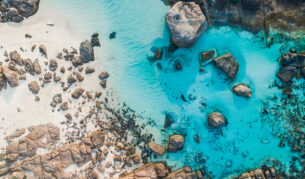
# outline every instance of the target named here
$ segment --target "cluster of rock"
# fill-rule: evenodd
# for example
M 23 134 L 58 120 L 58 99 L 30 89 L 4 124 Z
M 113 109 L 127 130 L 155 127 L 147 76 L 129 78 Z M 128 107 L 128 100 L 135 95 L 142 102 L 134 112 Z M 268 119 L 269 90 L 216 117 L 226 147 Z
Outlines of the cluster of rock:
M 167 151 L 170 152 L 176 152 L 183 149 L 184 145 L 184 137 L 181 135 L 172 135 L 169 137 Z M 159 155 L 163 155 L 166 150 L 164 147 L 153 142 L 149 142 L 148 145 L 149 149 L 155 153 Z
M 28 127 L 29 133 L 24 137 L 16 139 L 25 133 L 25 129 L 19 129 L 11 135 L 7 137 L 10 141 L 15 140 L 16 141 L 8 145 L 5 152 L 0 154 L 0 177 L 9 176 L 9 178 L 16 177 L 22 179 L 26 177 L 29 178 L 58 178 L 69 179 L 73 177 L 80 178 L 99 178 L 100 174 L 106 175 L 106 169 L 114 168 L 113 172 L 108 174 L 111 177 L 117 173 L 121 173 L 123 168 L 133 165 L 131 163 L 137 164 L 141 163 L 141 159 L 139 155 L 135 153 L 135 148 L 124 142 L 124 140 L 120 138 L 111 138 L 108 136 L 116 136 L 123 134 L 114 132 L 113 128 L 117 128 L 116 123 L 111 129 L 110 125 L 106 126 L 105 124 L 101 124 L 101 129 L 91 133 L 91 134 L 81 138 L 80 142 L 69 142 L 57 148 L 60 135 L 60 129 L 51 124 Z M 79 170 L 67 172 L 65 169 L 73 165 L 79 166 Z M 37 155 L 38 148 L 48 149 L 48 153 Z M 131 134 L 123 129 L 119 131 L 123 131 L 124 135 Z M 112 161 L 106 158 L 113 155 Z M 140 132 L 137 136 L 141 136 Z M 114 147 L 114 150 L 110 149 Z M 119 166 L 120 170 L 117 170 Z
M 104 135 L 100 130 L 93 133 L 86 138 L 83 139 L 85 143 L 71 143 L 42 155 L 36 155 L 37 148 L 48 148 L 58 143 L 60 132 L 59 128 L 51 124 L 47 124 L 29 128 L 30 133 L 26 136 L 11 144 L 6 147 L 6 153 L 2 155 L 1 162 L 4 158 L 5 163 L 0 166 L 0 177 L 9 174 L 11 178 L 16 175 L 23 176 L 20 179 L 27 177 L 25 173 L 30 171 L 33 172 L 35 178 L 53 178 L 54 176 L 57 178 L 70 178 L 72 176 L 62 170 L 73 164 L 80 166 L 86 164 L 89 160 L 95 163 L 101 159 L 99 158 L 95 159 L 92 150 L 97 147 L 101 146 L 104 142 Z M 17 160 L 19 156 L 19 162 Z
M 0 0 L 0 22 L 4 23 L 7 22 L 16 22 L 18 23 L 24 20 L 24 18 L 27 18 L 35 14 L 37 11 L 39 7 L 39 4 L 40 0 Z
M 223 72 L 228 78 L 233 79 L 235 78 L 238 72 L 239 68 L 239 64 L 235 58 L 229 53 L 223 55 L 219 57 L 214 58 L 216 53 L 215 49 L 201 53 L 199 61 L 200 65 L 200 71 L 203 71 L 204 62 L 206 64 L 205 65 L 210 62 L 214 62 L 215 66 Z M 222 126 L 225 122 L 225 118 L 221 113 L 217 112 L 214 112 L 208 115 L 208 123 L 210 127 L 214 128 L 218 128 Z M 238 96 L 244 97 L 247 98 L 251 97 L 252 93 L 251 89 L 246 85 L 241 83 L 236 85 L 232 86 L 232 91 Z
M 263 170 L 259 168 L 257 169 L 252 170 L 248 172 L 243 173 L 237 178 L 240 179 L 253 179 L 251 178 L 260 179 L 276 179 L 280 177 L 276 172 L 275 168 L 271 167 L 269 168 L 267 168 Z
M 296 82 L 293 78 L 299 79 L 302 78 L 301 68 L 295 68 L 295 75 L 291 76 L 292 80 L 288 82 L 279 83 L 278 80 L 274 80 L 272 84 L 268 87 L 275 87 L 280 90 L 284 90 L 282 94 L 274 95 L 267 97 L 264 101 L 263 105 L 261 112 L 262 120 L 271 126 L 275 129 L 282 129 L 280 130 L 275 130 L 272 134 L 280 139 L 278 145 L 280 147 L 289 146 L 292 152 L 297 153 L 296 157 L 293 157 L 290 163 L 289 168 L 289 173 L 286 173 L 286 178 L 304 178 L 305 164 L 304 156 L 305 150 L 305 134 L 303 129 L 304 127 L 304 109 L 305 99 L 303 93 L 305 89 L 304 82 L 301 80 Z M 297 61 L 293 56 L 298 54 L 292 49 L 291 52 L 283 55 L 281 59 L 282 68 L 289 67 L 294 68 L 297 64 L 301 64 L 303 58 L 297 58 L 301 61 Z M 299 52 L 298 55 L 302 55 L 303 52 Z M 299 168 L 299 162 L 302 165 Z
M 61 124 L 66 125 L 66 129 L 62 128 L 65 143 L 61 144 L 55 145 L 43 136 L 49 134 L 45 130 L 43 135 L 36 131 L 37 143 L 30 140 L 26 137 L 18 140 L 14 146 L 9 145 L 8 148 L 15 147 L 15 150 L 7 150 L 7 152 L 1 155 L 0 168 L 0 176 L 6 176 L 24 178 L 28 171 L 32 171 L 36 178 L 42 177 L 47 178 L 53 178 L 50 176 L 56 176 L 59 178 L 70 178 L 84 174 L 86 178 L 97 178 L 100 174 L 112 176 L 119 174 L 123 170 L 146 161 L 149 156 L 147 149 L 147 144 L 152 136 L 148 134 L 141 134 L 145 124 L 141 126 L 134 121 L 142 116 L 134 114 L 134 111 L 125 105 L 116 104 L 112 98 L 111 94 L 104 93 L 106 86 L 106 82 L 110 75 L 106 72 L 96 73 L 96 78 L 100 80 L 100 87 L 97 91 L 87 90 L 85 86 L 78 87 L 79 83 L 87 79 L 82 75 L 95 76 L 95 69 L 85 65 L 95 60 L 93 47 L 100 46 L 98 34 L 92 34 L 91 41 L 87 40 L 81 43 L 79 49 L 71 48 L 72 50 L 64 49 L 54 58 L 50 57 L 46 47 L 42 44 L 37 49 L 35 44 L 30 50 L 33 54 L 37 50 L 39 53 L 33 55 L 41 56 L 34 61 L 27 59 L 23 59 L 20 54 L 16 51 L 9 53 L 5 52 L 5 62 L 1 63 L 0 74 L 0 85 L 4 90 L 9 84 L 12 88 L 18 86 L 21 80 L 26 80 L 26 73 L 34 77 L 28 84 L 28 88 L 33 94 L 38 95 L 40 90 L 48 86 L 52 82 L 61 84 L 63 92 L 55 94 L 51 99 L 50 106 L 53 112 L 58 111 L 63 111 L 66 119 Z M 64 169 L 74 164 L 79 166 L 91 161 L 91 165 L 84 168 L 81 172 L 71 173 L 64 172 Z M 21 136 L 25 133 L 25 129 L 21 129 L 6 138 L 8 142 L 12 142 L 17 137 Z M 50 150 L 49 146 L 58 146 L 49 153 L 42 155 L 37 155 L 36 150 L 41 147 Z M 101 129 L 84 138 L 92 128 L 88 129 L 87 125 L 94 125 L 94 129 Z M 136 154 L 136 149 L 140 147 L 141 155 Z M 31 155 L 25 155 L 30 148 L 32 151 Z M 103 138 L 96 139 L 93 135 L 103 136 Z M 35 100 L 40 101 L 39 96 L 35 96 Z M 29 147 L 25 152 L 23 148 L 27 146 Z M 21 52 L 26 51 L 21 47 Z M 29 136 L 35 134 L 30 132 Z M 58 136 L 53 133 L 53 137 Z M 98 144 L 102 142 L 103 146 Z M 45 145 L 44 142 L 50 142 Z
M 292 48 L 291 52 L 286 53 L 282 55 L 280 59 L 281 65 L 282 66 L 277 74 L 277 76 L 281 81 L 285 83 L 289 82 L 296 76 L 297 79 L 299 79 L 303 76 L 305 79 L 305 52 L 303 51 L 299 53 L 296 53 Z
M 17 167 L 15 165 L 16 160 L 23 160 L 35 156 L 37 152 L 38 148 L 42 148 L 49 149 L 59 141 L 60 137 L 60 129 L 52 124 L 47 124 L 45 125 L 33 126 L 28 128 L 29 133 L 25 136 L 20 138 L 16 141 L 8 145 L 6 149 L 5 153 L 0 154 L 0 176 L 6 175 L 6 174 L 15 172 L 16 171 L 20 171 L 21 166 Z M 19 129 L 11 135 L 6 138 L 9 142 L 25 133 L 25 129 Z
M 291 31 L 300 30 L 304 30 L 305 26 L 304 15 L 305 17 L 305 2 L 301 0 L 283 0 L 279 1 L 273 0 L 236 0 L 232 1 L 226 0 L 191 0 L 199 5 L 209 24 L 217 25 L 221 24 L 233 26 L 235 25 L 247 30 L 254 32 L 257 32 L 264 29 L 268 36 L 269 33 L 269 29 L 272 28 L 284 31 L 284 32 Z M 189 2 L 189 0 L 164 0 L 164 2 L 173 6 L 178 3 L 183 2 Z
M 204 179 L 204 176 L 205 172 L 202 168 L 202 170 L 192 171 L 191 167 L 186 166 L 172 172 L 168 172 L 171 170 L 162 162 L 155 163 L 151 162 L 150 162 L 137 169 L 136 169 L 129 173 L 125 173 L 120 175 L 119 179 L 139 179 L 143 178 L 158 179 L 186 179 L 190 178 L 195 179 Z

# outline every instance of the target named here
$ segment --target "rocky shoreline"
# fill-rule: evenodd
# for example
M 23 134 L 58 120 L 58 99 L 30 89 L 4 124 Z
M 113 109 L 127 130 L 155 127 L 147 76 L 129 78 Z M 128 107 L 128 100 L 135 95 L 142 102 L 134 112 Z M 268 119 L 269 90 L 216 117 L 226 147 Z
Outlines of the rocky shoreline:
M 183 2 L 194 2 L 200 5 L 200 7 L 208 22 L 212 25 L 224 25 L 237 26 L 252 32 L 259 32 L 260 30 L 264 30 L 268 37 L 270 30 L 270 28 L 279 30 L 283 32 L 288 32 L 295 31 L 304 30 L 304 11 L 305 5 L 304 1 L 300 0 L 292 0 L 294 1 L 286 0 L 279 1 L 271 0 L 236 0 L 232 1 L 226 0 L 186 0 Z M 180 0 L 164 0 L 165 3 L 172 6 Z
M 35 14 L 38 10 L 39 6 L 39 1 L 41 0 L 11 0 L 5 1 L 7 0 L 1 0 L 0 3 L 0 23 L 13 22 L 14 22 L 18 23 L 31 16 Z

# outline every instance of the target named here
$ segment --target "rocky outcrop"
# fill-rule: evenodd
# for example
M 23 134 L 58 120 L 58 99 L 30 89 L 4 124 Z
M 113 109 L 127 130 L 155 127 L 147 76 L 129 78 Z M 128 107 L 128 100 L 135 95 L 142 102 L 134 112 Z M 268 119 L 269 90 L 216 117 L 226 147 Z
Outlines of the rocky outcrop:
M 290 65 L 288 66 L 293 66 L 297 68 L 301 68 L 305 66 L 305 51 L 303 51 L 299 53 L 294 53 L 290 52 L 286 53 L 285 54 L 281 56 L 281 65 L 285 66 Z
M 171 152 L 177 152 L 178 150 L 182 150 L 184 146 L 184 137 L 181 135 L 172 135 L 169 137 L 168 146 L 168 151 Z
M 297 68 L 293 66 L 286 66 L 281 68 L 280 69 L 278 73 L 277 72 L 277 77 L 283 82 L 287 82 L 291 81 L 294 76 L 296 76 L 297 72 Z
M 179 47 L 184 48 L 192 46 L 200 36 L 207 28 L 207 22 L 205 17 L 200 9 L 199 5 L 198 5 L 193 2 L 180 2 L 182 1 L 178 2 L 174 5 L 172 7 L 166 15 L 166 21 L 171 33 L 171 39 L 172 43 L 173 43 Z
M 217 112 L 215 112 L 211 113 L 208 117 L 208 122 L 209 126 L 213 128 L 217 128 L 221 127 L 224 123 L 225 122 L 224 119 L 225 119 L 223 115 Z
M 243 28 L 252 32 L 257 32 L 261 30 L 265 30 L 267 36 L 270 28 L 281 30 L 285 32 L 290 31 L 301 30 L 305 30 L 305 18 L 304 20 L 305 12 L 305 2 L 301 0 L 265 0 L 263 1 L 257 0 L 190 0 L 195 2 L 200 5 L 202 11 L 206 17 L 209 23 L 215 25 L 233 25 Z M 168 4 L 173 5 L 180 0 L 163 0 Z M 190 1 L 188 0 L 181 0 L 184 1 Z
M 226 54 L 214 59 L 214 62 L 216 66 L 217 67 L 222 71 L 230 78 L 232 79 L 235 78 L 236 75 L 239 69 L 239 64 L 233 56 L 229 53 Z
M 281 177 L 277 175 L 276 170 L 273 167 L 267 168 L 264 170 L 260 169 L 260 168 L 252 170 L 248 172 L 243 173 L 237 178 L 242 179 L 256 178 L 263 179 L 276 179 L 278 177 L 282 178 Z
M 120 176 L 119 179 L 141 179 L 146 178 L 153 179 L 157 179 L 161 178 L 166 179 L 186 179 L 190 178 L 197 179 L 204 179 L 204 176 L 205 172 L 203 169 L 195 171 L 192 171 L 191 167 L 186 166 L 170 173 L 166 166 L 161 162 L 155 163 L 150 162 L 137 169 L 136 169 L 129 173 L 125 173 Z
M 281 69 L 280 67 L 278 74 L 277 72 L 277 76 L 282 82 L 286 83 L 291 81 L 294 76 L 297 76 L 297 79 L 300 79 L 302 73 L 304 76 L 303 70 L 304 72 L 305 62 L 305 53 L 304 51 L 297 53 L 295 50 L 291 49 L 290 52 L 284 54 L 280 57 Z M 298 71 L 300 71 L 300 74 L 298 74 Z
M 8 4 L 13 7 L 16 8 L 21 15 L 27 18 L 31 16 L 37 12 L 39 5 L 39 0 L 8 0 Z
M 35 14 L 37 11 L 39 7 L 39 4 L 40 0 L 11 0 L 3 1 L 5 0 L 1 1 L 0 2 L 0 22 L 8 22 L 10 21 L 19 23 L 20 22 L 24 20 L 24 18 L 27 18 Z
M 252 93 L 252 92 L 249 87 L 243 84 L 237 84 L 239 85 L 235 85 L 233 88 L 233 92 L 237 95 L 243 97 L 247 97 L 247 98 L 251 97 Z

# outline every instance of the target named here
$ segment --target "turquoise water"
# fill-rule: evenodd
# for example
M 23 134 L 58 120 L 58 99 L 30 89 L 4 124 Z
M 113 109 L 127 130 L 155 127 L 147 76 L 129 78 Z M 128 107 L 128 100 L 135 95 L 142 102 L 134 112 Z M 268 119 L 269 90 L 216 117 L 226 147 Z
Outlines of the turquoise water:
M 271 126 L 262 123 L 260 116 L 262 105 L 262 100 L 275 94 L 279 95 L 282 92 L 274 88 L 270 89 L 269 85 L 274 80 L 278 65 L 277 59 L 280 55 L 280 43 L 265 49 L 264 41 L 247 32 L 227 27 L 211 27 L 198 41 L 192 48 L 179 50 L 162 60 L 163 70 L 159 70 L 155 63 L 151 64 L 148 60 L 152 47 L 161 47 L 169 45 L 169 33 L 165 21 L 165 15 L 169 8 L 158 0 L 122 0 L 118 1 L 104 0 L 50 0 L 45 2 L 46 6 L 54 7 L 59 11 L 63 12 L 77 28 L 78 33 L 88 37 L 94 32 L 99 32 L 102 47 L 96 51 L 99 60 L 105 65 L 101 68 L 108 70 L 111 77 L 108 82 L 108 88 L 112 88 L 121 101 L 127 104 L 138 112 L 154 120 L 156 125 L 149 127 L 149 132 L 153 133 L 157 143 L 165 145 L 169 134 L 178 133 L 186 135 L 185 149 L 177 153 L 167 155 L 150 160 L 166 160 L 168 164 L 176 168 L 189 164 L 192 168 L 207 167 L 207 171 L 212 171 L 215 178 L 224 178 L 234 174 L 238 174 L 248 169 L 259 167 L 268 159 L 277 160 L 287 166 L 295 154 L 291 153 L 289 147 L 278 148 L 279 139 L 273 136 Z M 199 72 L 199 53 L 211 49 L 216 49 L 219 55 L 229 52 L 236 58 L 240 65 L 239 73 L 234 80 L 230 80 L 211 64 L 207 65 L 204 72 Z M 216 110 L 221 111 L 228 120 L 228 125 L 220 130 L 211 130 L 207 125 L 207 114 Z M 250 85 L 253 91 L 253 95 L 249 100 L 235 96 L 231 90 L 233 85 L 241 82 Z M 167 111 L 175 116 L 175 122 L 168 131 L 161 131 L 164 123 L 164 115 Z M 172 72 L 172 59 L 181 59 L 184 70 L 177 72 Z M 113 31 L 117 32 L 117 38 L 111 40 L 107 37 Z M 200 144 L 196 143 L 192 137 L 196 134 L 200 136 Z M 186 97 L 187 103 L 181 99 L 181 93 Z M 191 94 L 192 100 L 188 99 Z

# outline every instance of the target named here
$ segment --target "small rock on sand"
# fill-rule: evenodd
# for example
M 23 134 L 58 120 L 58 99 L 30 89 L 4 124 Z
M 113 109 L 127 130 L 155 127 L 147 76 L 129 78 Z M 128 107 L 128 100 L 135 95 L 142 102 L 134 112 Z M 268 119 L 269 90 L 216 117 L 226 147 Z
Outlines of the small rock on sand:
M 49 64 L 49 68 L 51 71 L 55 71 L 57 69 L 58 65 L 56 60 L 55 59 L 51 59 Z
M 85 69 L 85 73 L 88 74 L 94 73 L 95 71 L 96 70 L 92 67 L 86 67 Z
M 33 67 L 36 74 L 40 74 L 41 72 L 41 67 L 39 63 L 38 59 L 36 59 L 33 64 Z
M 13 61 L 18 65 L 22 66 L 23 64 L 23 60 L 20 55 L 17 51 L 14 51 L 10 53 L 10 57 L 12 61 Z
M 36 81 L 33 81 L 29 83 L 28 86 L 29 90 L 34 94 L 38 94 L 40 89 L 40 87 Z
M 46 57 L 47 57 L 47 50 L 45 46 L 46 45 L 41 44 L 39 47 L 39 50 L 42 55 Z
M 73 98 L 77 99 L 83 94 L 84 90 L 83 88 L 78 88 L 74 90 L 72 94 L 71 94 Z
M 60 105 L 60 109 L 64 111 L 68 110 L 68 102 L 64 102 Z

